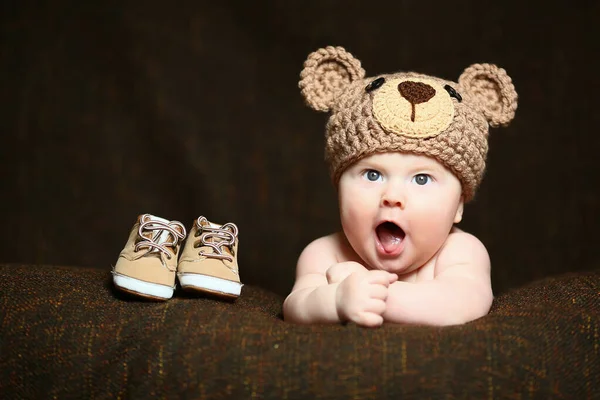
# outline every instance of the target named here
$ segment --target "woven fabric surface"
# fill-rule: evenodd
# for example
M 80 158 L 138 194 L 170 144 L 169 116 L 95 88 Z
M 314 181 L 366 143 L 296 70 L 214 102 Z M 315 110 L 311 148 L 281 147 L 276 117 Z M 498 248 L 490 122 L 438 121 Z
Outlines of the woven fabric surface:
M 176 293 L 176 298 L 164 303 L 138 301 L 112 290 L 109 272 L 96 269 L 26 265 L 0 265 L 0 393 L 7 398 L 296 398 L 444 398 L 585 399 L 598 398 L 597 380 L 600 375 L 600 271 L 551 277 L 509 292 L 497 298 L 489 315 L 466 325 L 441 328 L 387 324 L 379 329 L 366 329 L 351 325 L 327 325 L 297 326 L 281 321 L 282 297 L 253 286 L 245 286 L 239 299 L 234 303 Z

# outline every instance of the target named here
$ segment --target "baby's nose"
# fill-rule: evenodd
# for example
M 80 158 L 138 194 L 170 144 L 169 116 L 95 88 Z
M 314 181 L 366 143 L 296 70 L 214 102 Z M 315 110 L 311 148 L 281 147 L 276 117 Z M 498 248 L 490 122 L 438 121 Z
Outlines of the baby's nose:
M 403 203 L 399 200 L 395 200 L 384 198 L 383 203 L 384 206 L 389 207 L 398 207 L 403 208 Z
M 382 197 L 382 205 L 385 207 L 397 207 L 404 208 L 405 204 L 405 199 L 401 192 L 397 189 L 392 189 L 387 191 L 386 191 Z

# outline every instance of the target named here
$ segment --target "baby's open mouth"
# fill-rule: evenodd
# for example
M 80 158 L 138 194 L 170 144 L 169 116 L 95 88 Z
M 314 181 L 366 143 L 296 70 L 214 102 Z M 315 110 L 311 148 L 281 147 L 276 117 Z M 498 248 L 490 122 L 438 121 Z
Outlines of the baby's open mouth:
M 386 253 L 395 253 L 399 248 L 402 242 L 405 237 L 405 233 L 399 226 L 392 222 L 386 221 L 377 226 L 376 232 L 378 239 Z

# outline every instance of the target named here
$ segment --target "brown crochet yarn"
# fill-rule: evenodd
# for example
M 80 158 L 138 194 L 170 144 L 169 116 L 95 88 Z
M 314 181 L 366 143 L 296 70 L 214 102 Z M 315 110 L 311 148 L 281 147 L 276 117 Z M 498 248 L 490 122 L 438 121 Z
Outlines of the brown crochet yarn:
M 488 128 L 508 124 L 514 117 L 517 106 L 517 95 L 511 80 L 505 70 L 490 64 L 474 64 L 467 68 L 458 79 L 458 83 L 411 72 L 401 72 L 366 78 L 360 62 L 343 48 L 330 46 L 311 53 L 304 64 L 299 85 L 302 94 L 308 105 L 317 111 L 332 112 L 326 127 L 326 157 L 335 186 L 345 169 L 355 162 L 373 153 L 395 151 L 425 155 L 435 159 L 455 174 L 461 182 L 465 201 L 471 200 L 483 176 L 488 148 Z

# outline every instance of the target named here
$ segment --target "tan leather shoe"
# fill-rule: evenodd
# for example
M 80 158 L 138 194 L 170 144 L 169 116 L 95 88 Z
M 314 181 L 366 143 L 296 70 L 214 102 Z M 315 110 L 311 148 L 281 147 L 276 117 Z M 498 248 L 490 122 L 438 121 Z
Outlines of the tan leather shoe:
M 177 270 L 178 279 L 183 289 L 204 292 L 231 299 L 237 298 L 240 294 L 242 285 L 240 281 L 237 259 L 238 241 L 238 227 L 232 223 L 221 225 L 209 222 L 205 217 L 200 216 L 194 223 L 181 254 Z
M 166 300 L 172 297 L 175 286 L 175 278 L 179 249 L 182 241 L 186 235 L 185 227 L 179 221 L 171 221 L 148 214 L 144 214 L 139 216 L 130 233 L 129 238 L 116 263 L 113 270 L 113 282 L 118 289 L 140 296 L 160 300 Z

